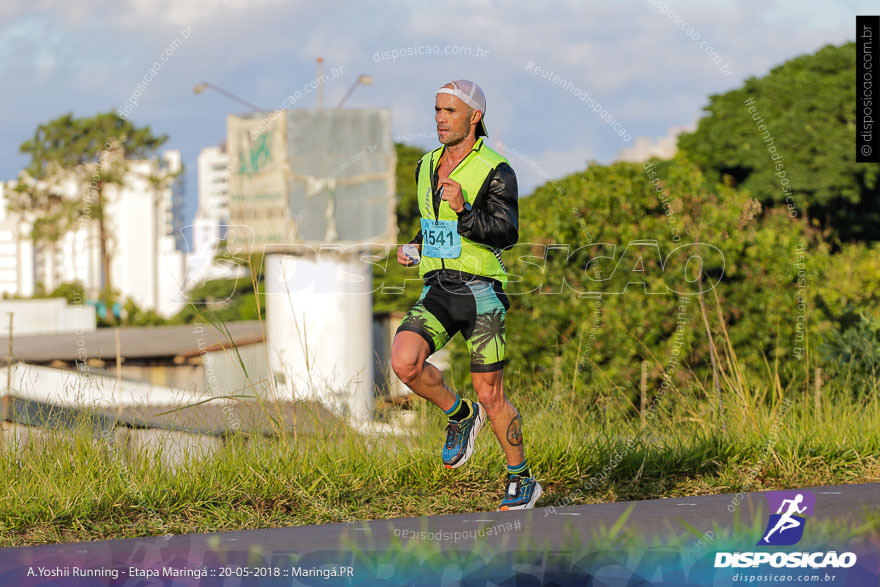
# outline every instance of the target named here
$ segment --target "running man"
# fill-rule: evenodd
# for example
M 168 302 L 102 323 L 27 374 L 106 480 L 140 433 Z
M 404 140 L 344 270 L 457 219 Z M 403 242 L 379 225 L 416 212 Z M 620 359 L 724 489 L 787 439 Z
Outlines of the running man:
M 501 510 L 533 508 L 542 491 L 525 460 L 520 414 L 503 394 L 505 339 L 505 315 L 511 304 L 503 289 L 508 280 L 500 251 L 513 246 L 518 240 L 518 198 L 516 176 L 505 158 L 484 144 L 486 99 L 480 87 L 471 81 L 458 80 L 441 87 L 435 95 L 435 122 L 440 147 L 422 156 L 415 170 L 422 228 L 409 244 L 398 248 L 397 261 L 407 267 L 419 262 L 419 275 L 425 283 L 421 296 L 401 322 L 392 344 L 392 367 L 397 376 L 418 395 L 438 406 L 449 417 L 442 459 L 446 468 L 459 468 L 472 456 L 476 438 L 487 417 L 506 457 L 508 478 Z M 472 381 L 478 402 L 463 398 L 446 385 L 439 370 L 426 360 L 460 331 L 470 352 Z M 415 244 L 420 255 L 405 251 Z
M 803 508 L 798 507 L 805 497 L 799 492 L 794 499 L 783 500 L 778 509 L 777 514 L 782 514 L 777 523 L 766 535 L 763 539 L 764 543 L 769 543 L 769 537 L 778 531 L 781 535 L 786 530 L 798 527 L 803 523 L 799 520 L 794 518 L 793 515 L 803 513 L 807 508 L 806 504 Z M 787 504 L 789 504 L 787 511 L 783 512 Z

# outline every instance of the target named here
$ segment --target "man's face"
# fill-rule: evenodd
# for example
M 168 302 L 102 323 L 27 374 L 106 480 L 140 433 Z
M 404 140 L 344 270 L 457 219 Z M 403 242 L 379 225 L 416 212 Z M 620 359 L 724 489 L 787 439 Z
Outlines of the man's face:
M 448 145 L 458 144 L 470 134 L 473 122 L 474 126 L 481 115 L 478 111 L 474 111 L 458 98 L 452 95 L 440 93 L 435 96 L 435 117 L 438 139 L 441 144 Z

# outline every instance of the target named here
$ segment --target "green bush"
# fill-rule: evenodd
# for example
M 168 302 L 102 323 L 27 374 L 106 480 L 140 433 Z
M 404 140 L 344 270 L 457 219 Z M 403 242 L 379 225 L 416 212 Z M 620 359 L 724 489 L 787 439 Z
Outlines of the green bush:
M 726 325 L 733 347 L 749 365 L 759 367 L 763 356 L 790 355 L 795 326 L 796 286 L 795 250 L 808 241 L 809 233 L 802 223 L 774 210 L 765 211 L 744 191 L 709 181 L 696 166 L 683 158 L 647 165 L 628 163 L 592 167 L 541 188 L 520 203 L 520 244 L 506 254 L 512 303 L 508 324 L 508 352 L 511 359 L 535 375 L 572 377 L 574 389 L 581 378 L 591 377 L 597 384 L 630 387 L 638 380 L 641 360 L 652 361 L 652 377 L 660 377 L 677 347 L 680 362 L 700 372 L 710 364 L 706 320 L 718 345 Z M 696 251 L 703 260 L 702 272 L 685 258 Z M 702 308 L 695 294 L 701 286 L 704 291 Z
M 811 55 L 798 56 L 779 65 L 761 78 L 748 78 L 742 86 L 721 94 L 711 96 L 696 130 L 680 137 L 678 144 L 710 177 L 717 178 L 727 175 L 763 203 L 784 204 L 786 196 L 791 195 L 802 212 L 832 228 L 844 239 L 877 239 L 880 234 L 880 208 L 877 193 L 880 164 L 855 162 L 854 149 L 856 110 L 852 81 L 855 75 L 856 49 L 854 41 L 836 47 L 828 45 Z
M 855 393 L 862 394 L 875 389 L 877 376 L 880 371 L 880 320 L 861 314 L 858 322 L 829 331 L 819 348 L 819 355 L 826 368 L 826 372 L 832 377 L 842 379 L 847 387 L 851 388 Z

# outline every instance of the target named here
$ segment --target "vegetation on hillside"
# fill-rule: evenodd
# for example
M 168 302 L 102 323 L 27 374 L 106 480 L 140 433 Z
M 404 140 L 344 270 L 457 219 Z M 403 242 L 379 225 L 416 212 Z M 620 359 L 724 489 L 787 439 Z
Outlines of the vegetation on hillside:
M 726 93 L 711 96 L 696 130 L 679 138 L 679 148 L 715 180 L 729 175 L 737 186 L 747 189 L 762 203 L 783 204 L 790 191 L 798 207 L 820 225 L 831 227 L 843 240 L 880 238 L 880 164 L 856 163 L 855 76 L 856 53 L 855 42 L 838 46 L 826 46 L 814 54 L 796 57 L 774 68 L 762 78 L 748 78 L 742 86 Z

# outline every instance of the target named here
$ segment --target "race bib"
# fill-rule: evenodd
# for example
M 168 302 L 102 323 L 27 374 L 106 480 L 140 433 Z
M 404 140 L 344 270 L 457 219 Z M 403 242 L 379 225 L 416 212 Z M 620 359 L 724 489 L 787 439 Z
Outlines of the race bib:
M 422 236 L 422 255 L 438 258 L 458 258 L 461 253 L 461 238 L 457 231 L 457 221 L 451 220 L 432 220 L 421 218 Z

